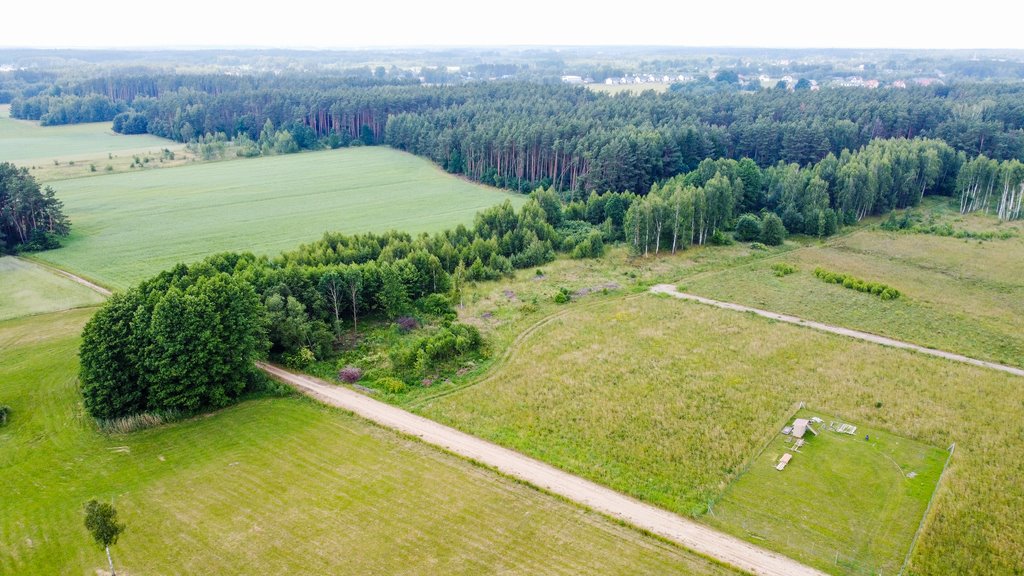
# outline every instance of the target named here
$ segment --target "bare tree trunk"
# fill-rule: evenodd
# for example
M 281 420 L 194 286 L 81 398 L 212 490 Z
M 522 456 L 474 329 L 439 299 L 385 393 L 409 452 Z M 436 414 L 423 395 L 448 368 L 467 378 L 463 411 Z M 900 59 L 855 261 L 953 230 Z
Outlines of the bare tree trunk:
M 116 574 L 109 549 L 109 546 L 105 547 L 105 548 L 110 568 L 111 576 L 116 576 Z

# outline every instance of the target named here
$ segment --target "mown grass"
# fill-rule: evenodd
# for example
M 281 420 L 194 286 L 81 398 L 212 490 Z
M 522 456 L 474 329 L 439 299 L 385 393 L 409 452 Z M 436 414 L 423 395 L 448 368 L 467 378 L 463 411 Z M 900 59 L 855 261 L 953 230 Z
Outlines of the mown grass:
M 988 241 L 966 240 L 932 235 L 883 231 L 872 226 L 816 246 L 788 252 L 785 256 L 760 260 L 744 265 L 680 277 L 687 290 L 700 295 L 832 323 L 988 360 L 1024 367 L 1024 332 L 1020 328 L 1024 312 L 1024 221 L 999 225 L 993 217 L 977 216 L 962 217 L 934 201 L 929 209 L 938 212 L 943 220 L 953 222 L 958 230 L 1017 230 L 1016 237 Z M 812 273 L 818 267 L 886 284 L 901 291 L 899 300 L 883 301 L 876 297 L 820 282 Z M 800 272 L 778 279 L 770 268 L 782 259 L 799 267 Z
M 807 432 L 804 446 L 795 451 L 793 438 L 778 433 L 704 518 L 709 523 L 730 533 L 758 542 L 772 542 L 772 547 L 791 556 L 804 555 L 811 549 L 818 558 L 835 558 L 826 569 L 857 574 L 898 574 L 948 457 L 947 451 L 860 425 L 855 436 L 831 431 L 828 424 L 836 419 L 829 415 L 803 409 L 795 416 L 806 418 L 821 417 L 825 423 L 815 426 L 818 435 Z M 783 471 L 775 469 L 780 457 L 788 452 L 794 457 Z
M 1019 377 L 856 341 L 691 303 L 645 295 L 569 304 L 569 311 L 548 321 L 518 345 L 510 359 L 481 384 L 419 403 L 421 413 L 671 510 L 699 517 L 720 497 L 797 401 L 868 427 L 944 448 L 954 441 L 959 447 L 913 559 L 914 574 L 986 574 L 1014 572 L 1021 565 L 1024 535 L 1019 511 L 1024 510 L 1024 491 L 1017 480 L 1024 455 L 1024 403 Z M 844 544 L 872 551 L 871 564 L 904 553 L 905 540 L 861 529 Z M 800 560 L 833 570 L 835 559 L 815 550 L 787 550 Z M 856 499 L 841 514 L 857 518 Z M 845 549 L 845 556 L 862 557 L 863 551 Z
M 21 316 L 96 305 L 103 301 L 103 297 L 91 290 L 40 266 L 27 261 L 9 257 L 0 257 L 0 321 Z
M 20 166 L 33 167 L 32 174 L 42 181 L 48 181 L 81 175 L 89 175 L 89 163 L 96 165 L 97 171 L 102 172 L 107 164 L 115 164 L 108 155 L 130 160 L 134 154 L 152 153 L 163 148 L 179 150 L 184 147 L 169 140 L 149 135 L 121 135 L 112 131 L 110 122 L 78 124 L 74 125 L 42 127 L 36 122 L 17 120 L 9 117 L 10 105 L 0 105 L 0 161 L 10 161 Z M 54 165 L 56 159 L 61 165 Z
M 105 435 L 85 416 L 77 391 L 77 336 L 92 310 L 77 310 L 0 322 L 0 404 L 11 404 L 11 420 L 0 431 L 0 477 L 5 485 L 0 504 L 0 572 L 7 574 L 95 574 L 107 565 L 104 553 L 96 548 L 83 527 L 82 504 L 90 498 L 113 501 L 128 528 L 112 551 L 119 571 L 129 574 L 429 574 L 723 573 L 721 567 L 466 462 L 301 397 L 255 399 L 217 413 L 127 435 Z
M 444 172 L 423 159 L 387 148 L 371 147 L 182 166 L 174 169 L 146 171 L 62 181 L 53 184 L 73 223 L 72 234 L 60 249 L 39 254 L 39 258 L 113 288 L 123 288 L 180 262 L 190 262 L 219 251 L 249 251 L 270 256 L 320 237 L 325 231 L 362 232 L 396 229 L 412 233 L 435 231 L 462 223 L 469 224 L 478 210 L 509 199 L 518 206 L 526 197 L 466 182 Z

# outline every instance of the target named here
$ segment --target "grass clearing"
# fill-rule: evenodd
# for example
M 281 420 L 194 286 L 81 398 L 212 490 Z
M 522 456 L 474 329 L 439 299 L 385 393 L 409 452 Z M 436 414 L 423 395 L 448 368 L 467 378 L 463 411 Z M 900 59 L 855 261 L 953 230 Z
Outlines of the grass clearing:
M 92 290 L 56 274 L 37 264 L 9 256 L 2 256 L 0 260 L 0 321 L 22 316 L 96 305 L 101 303 L 104 298 Z
M 42 182 L 90 174 L 89 163 L 94 164 L 101 174 L 107 164 L 114 164 L 120 169 L 123 162 L 125 170 L 133 155 L 158 153 L 163 147 L 182 152 L 184 146 L 169 140 L 151 135 L 121 135 L 112 131 L 110 122 L 41 127 L 38 122 L 13 119 L 9 117 L 10 105 L 0 105 L 0 160 L 12 162 L 20 166 L 35 167 L 30 171 Z M 118 162 L 114 162 L 108 155 L 117 157 Z M 54 164 L 55 159 L 60 162 L 59 166 Z
M 771 542 L 771 547 L 791 556 L 804 555 L 812 549 L 816 558 L 836 558 L 831 566 L 822 564 L 822 569 L 861 574 L 898 574 L 949 455 L 946 451 L 885 432 L 860 426 L 854 435 L 830 431 L 829 424 L 836 418 L 822 413 L 802 409 L 796 416 L 802 418 L 821 417 L 825 423 L 815 426 L 818 435 L 807 432 L 803 446 L 794 451 L 794 438 L 776 433 L 766 448 L 713 506 L 713 512 L 704 517 L 709 524 L 755 542 Z M 793 457 L 783 471 L 775 469 L 780 457 L 789 452 Z
M 102 551 L 95 548 L 82 523 L 82 505 L 89 499 L 113 500 L 127 529 L 113 550 L 116 566 L 127 573 L 300 573 L 467 574 L 508 573 L 569 574 L 592 572 L 615 574 L 727 573 L 707 561 L 466 462 L 301 397 L 258 399 L 209 415 L 127 435 L 102 435 L 84 414 L 77 391 L 77 336 L 92 310 L 77 310 L 0 322 L 0 401 L 13 407 L 9 424 L 0 430 L 0 474 L 4 479 L 4 496 L 0 500 L 0 571 L 14 574 L 94 574 L 107 563 Z
M 153 170 L 71 180 L 53 183 L 73 224 L 71 235 L 60 249 L 39 254 L 38 258 L 113 288 L 123 288 L 181 262 L 191 262 L 220 251 L 246 251 L 270 256 L 320 237 L 325 231 L 364 232 L 397 229 L 412 233 L 431 232 L 462 223 L 469 224 L 477 211 L 508 199 L 518 207 L 527 197 L 471 183 L 447 174 L 423 158 L 381 147 L 366 147 L 182 166 L 171 170 Z
M 1005 240 L 979 241 L 923 234 L 888 232 L 868 227 L 812 247 L 791 251 L 782 256 L 755 261 L 745 265 L 683 276 L 682 282 L 690 293 L 865 331 L 986 360 L 1024 367 L 1024 333 L 1020 329 L 1020 318 L 1024 317 L 1024 282 L 1020 282 L 1024 264 L 1024 222 L 998 224 L 994 218 L 982 216 L 963 217 L 938 202 L 931 202 L 928 209 L 939 213 L 941 219 L 953 222 L 958 230 L 1016 230 L 1016 236 Z M 820 282 L 812 273 L 818 267 L 889 285 L 901 291 L 899 300 L 883 301 L 875 296 Z M 783 277 L 774 277 L 771 267 L 783 260 L 796 266 L 800 272 Z
M 1024 509 L 1024 491 L 1016 480 L 1024 453 L 1024 401 L 1019 377 L 878 346 L 678 300 L 642 295 L 632 298 L 607 298 L 575 303 L 518 342 L 509 358 L 484 382 L 447 395 L 412 403 L 425 415 L 676 512 L 700 518 L 736 478 L 798 401 L 864 426 L 935 446 L 959 445 L 913 559 L 913 571 L 922 574 L 985 574 L 1011 572 L 1020 564 L 1024 533 L 1018 512 Z M 847 539 L 861 546 L 873 539 L 871 547 L 845 553 L 879 567 L 905 552 L 906 541 L 864 530 Z M 835 549 L 828 556 L 814 549 L 791 551 L 798 560 L 842 573 L 835 565 Z M 858 515 L 852 508 L 842 514 Z

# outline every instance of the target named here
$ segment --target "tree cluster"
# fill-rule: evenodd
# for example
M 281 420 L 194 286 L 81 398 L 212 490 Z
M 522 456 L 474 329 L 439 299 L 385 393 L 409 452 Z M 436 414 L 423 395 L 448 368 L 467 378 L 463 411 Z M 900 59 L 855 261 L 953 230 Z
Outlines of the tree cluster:
M 0 162 L 0 252 L 44 250 L 59 247 L 58 237 L 67 236 L 70 230 L 70 223 L 63 213 L 63 203 L 57 198 L 53 189 L 48 186 L 41 189 L 34 177 L 30 175 L 27 168 L 20 168 L 8 162 Z

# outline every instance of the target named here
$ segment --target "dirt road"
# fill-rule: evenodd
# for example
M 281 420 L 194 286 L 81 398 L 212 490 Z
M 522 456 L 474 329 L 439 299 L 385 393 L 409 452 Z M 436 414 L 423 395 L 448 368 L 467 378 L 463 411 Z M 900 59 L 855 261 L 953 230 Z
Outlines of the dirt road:
M 84 286 L 106 297 L 112 296 L 112 291 L 105 288 L 76 275 L 66 271 L 35 260 L 30 260 L 22 258 L 22 260 L 43 268 L 55 274 L 59 275 Z
M 886 346 L 909 350 L 924 354 L 1004 372 L 1024 377 L 1024 369 L 977 359 L 953 353 L 925 347 L 873 334 L 808 320 L 793 316 L 767 311 L 738 304 L 714 300 L 678 291 L 673 285 L 659 284 L 651 288 L 651 293 L 664 294 L 677 298 L 694 301 L 724 309 L 743 312 L 750 312 L 766 318 L 793 324 Z
M 295 374 L 272 365 L 259 363 L 259 367 L 271 375 L 328 404 L 345 409 L 379 424 L 419 438 L 425 442 L 493 468 L 505 474 L 665 538 L 697 552 L 753 574 L 786 576 L 819 575 L 823 573 L 785 557 L 629 497 L 516 452 L 381 402 L 342 386 L 333 385 L 309 376 Z

